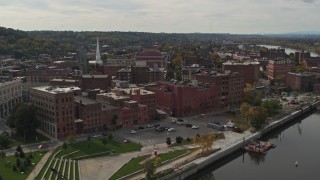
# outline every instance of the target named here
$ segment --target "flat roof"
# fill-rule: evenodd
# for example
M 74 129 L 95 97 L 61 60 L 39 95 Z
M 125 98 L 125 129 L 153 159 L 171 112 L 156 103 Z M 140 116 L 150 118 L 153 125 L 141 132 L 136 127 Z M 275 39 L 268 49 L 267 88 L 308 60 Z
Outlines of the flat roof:
M 81 100 L 82 104 L 87 105 L 96 104 L 100 103 L 98 101 L 88 98 L 81 96 L 75 96 L 74 99 L 75 102 L 80 103 Z
M 82 90 L 78 87 L 73 86 L 71 87 L 60 87 L 46 86 L 43 86 L 39 87 L 35 87 L 31 88 L 34 89 L 45 92 L 55 94 L 63 93 L 67 93 Z

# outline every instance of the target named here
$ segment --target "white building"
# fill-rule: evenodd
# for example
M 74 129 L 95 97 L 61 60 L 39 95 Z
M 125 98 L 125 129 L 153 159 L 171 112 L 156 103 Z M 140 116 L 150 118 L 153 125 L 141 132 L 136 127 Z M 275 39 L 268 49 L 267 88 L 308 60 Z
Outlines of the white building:
M 22 102 L 22 80 L 21 78 L 18 78 L 0 83 L 0 117 L 4 117 L 4 116 L 9 114 L 11 110 L 17 103 Z

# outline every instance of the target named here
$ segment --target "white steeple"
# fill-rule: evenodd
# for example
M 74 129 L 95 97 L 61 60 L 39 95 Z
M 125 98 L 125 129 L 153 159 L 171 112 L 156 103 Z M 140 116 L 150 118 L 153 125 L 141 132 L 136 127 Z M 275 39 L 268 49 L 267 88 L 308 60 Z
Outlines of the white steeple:
M 99 40 L 97 37 L 97 41 L 96 56 L 96 64 L 99 65 L 103 65 L 103 63 L 101 59 L 99 47 Z

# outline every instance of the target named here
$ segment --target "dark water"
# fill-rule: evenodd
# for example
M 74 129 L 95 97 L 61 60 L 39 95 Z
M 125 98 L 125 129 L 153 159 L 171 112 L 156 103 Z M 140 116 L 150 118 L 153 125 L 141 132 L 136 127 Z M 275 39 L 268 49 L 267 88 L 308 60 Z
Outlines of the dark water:
M 190 179 L 197 179 L 202 180 L 206 179 L 223 180 L 320 180 L 320 114 L 317 112 L 301 120 L 266 137 L 266 139 L 277 145 L 276 149 L 271 149 L 266 156 L 252 154 L 250 153 L 244 153 L 240 151 L 229 158 L 221 162 L 214 165 L 193 177 Z M 299 164 L 297 167 L 293 164 L 298 160 Z

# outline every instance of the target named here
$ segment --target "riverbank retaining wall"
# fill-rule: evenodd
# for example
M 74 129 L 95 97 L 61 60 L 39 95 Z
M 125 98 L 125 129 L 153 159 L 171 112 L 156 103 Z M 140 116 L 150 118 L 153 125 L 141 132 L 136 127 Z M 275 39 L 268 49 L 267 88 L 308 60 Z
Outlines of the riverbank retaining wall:
M 195 174 L 201 170 L 216 162 L 237 151 L 246 144 L 254 140 L 258 139 L 276 129 L 281 127 L 286 124 L 291 122 L 298 118 L 311 112 L 320 104 L 320 100 L 307 106 L 301 107 L 301 109 L 294 112 L 278 120 L 273 122 L 266 126 L 260 131 L 249 135 L 245 137 L 241 140 L 239 140 L 231 144 L 228 144 L 221 148 L 221 150 L 209 156 L 200 158 L 191 162 L 185 166 L 173 173 L 160 179 L 180 180 L 185 179 Z

